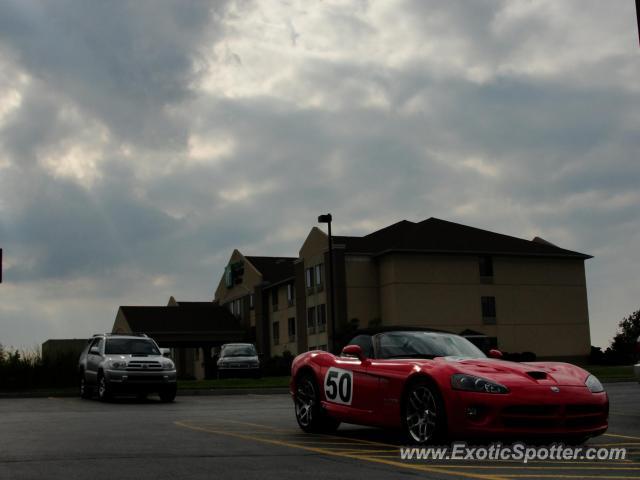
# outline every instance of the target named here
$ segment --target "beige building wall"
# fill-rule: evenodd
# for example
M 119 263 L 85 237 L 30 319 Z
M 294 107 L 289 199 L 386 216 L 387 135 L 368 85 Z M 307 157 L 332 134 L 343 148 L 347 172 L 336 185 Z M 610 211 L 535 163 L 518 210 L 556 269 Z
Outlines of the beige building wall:
M 118 310 L 112 331 L 112 333 L 118 333 L 122 334 L 127 333 L 133 333 L 121 309 Z
M 418 325 L 458 332 L 469 328 L 497 338 L 501 349 L 514 352 L 533 351 L 539 356 L 580 356 L 589 354 L 590 339 L 584 266 L 583 260 L 493 257 L 494 274 L 492 283 L 482 283 L 479 275 L 478 258 L 474 256 L 450 256 L 391 254 L 381 258 L 379 266 L 380 308 L 383 325 Z M 496 300 L 496 325 L 485 325 L 482 319 L 481 296 L 494 296 Z
M 325 264 L 325 253 L 328 249 L 328 237 L 323 231 L 316 227 L 313 227 L 299 252 L 300 257 L 303 261 L 305 273 L 304 282 L 299 288 L 304 288 L 306 295 L 305 325 L 308 325 L 308 321 L 307 312 L 310 307 L 316 307 L 325 304 L 326 322 L 323 332 L 317 325 L 314 332 L 307 332 L 307 344 L 310 349 L 315 349 L 321 347 L 327 347 L 328 343 L 327 330 L 330 319 L 330 305 L 327 304 L 327 277 L 329 270 Z M 309 290 L 306 285 L 306 272 L 308 268 L 314 268 L 318 265 L 321 265 L 322 271 L 322 283 L 319 288 L 316 284 Z
M 297 343 L 297 336 L 298 332 L 296 330 L 296 336 L 290 339 L 288 332 L 288 318 L 296 318 L 295 295 L 293 304 L 289 305 L 287 297 L 287 283 L 283 283 L 270 288 L 268 292 L 269 326 L 269 334 L 271 345 L 271 356 L 281 356 L 285 351 L 289 351 L 294 356 L 298 354 Z M 278 294 L 277 310 L 274 311 L 273 305 L 272 292 L 274 288 L 277 288 Z M 274 330 L 273 324 L 278 321 L 279 342 L 275 343 L 273 334 Z
M 225 282 L 224 274 L 222 275 L 214 295 L 214 299 L 220 303 L 220 305 L 224 305 L 234 300 L 242 298 L 253 293 L 256 286 L 262 282 L 262 275 L 236 248 L 233 252 L 227 264 L 233 263 L 241 261 L 244 263 L 244 272 L 242 282 L 227 289 Z M 255 317 L 253 317 L 253 327 L 255 324 Z
M 346 256 L 345 263 L 347 310 L 347 318 L 349 321 L 354 320 L 358 320 L 358 328 L 365 328 L 375 324 L 381 320 L 380 301 L 380 290 L 378 282 L 379 275 L 377 262 L 371 257 L 367 256 Z

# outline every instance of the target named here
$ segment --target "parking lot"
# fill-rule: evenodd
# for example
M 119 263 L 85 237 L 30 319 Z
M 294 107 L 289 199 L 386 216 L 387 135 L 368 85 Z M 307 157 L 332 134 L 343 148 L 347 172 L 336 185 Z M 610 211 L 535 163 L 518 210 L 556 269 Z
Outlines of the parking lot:
M 408 462 L 400 459 L 399 450 L 401 443 L 393 434 L 375 429 L 343 425 L 335 435 L 312 436 L 302 433 L 297 427 L 288 395 L 179 396 L 175 404 L 163 404 L 152 399 L 147 401 L 123 400 L 106 404 L 74 398 L 12 399 L 0 400 L 0 479 L 39 479 L 48 478 L 80 479 L 269 478 L 346 478 L 370 480 L 393 477 L 504 479 L 519 478 L 581 478 L 640 479 L 640 385 L 633 383 L 607 384 L 611 399 L 610 427 L 607 434 L 591 441 L 589 445 L 624 446 L 629 450 L 626 460 L 610 461 L 531 462 L 526 465 L 513 461 L 455 462 L 433 461 Z

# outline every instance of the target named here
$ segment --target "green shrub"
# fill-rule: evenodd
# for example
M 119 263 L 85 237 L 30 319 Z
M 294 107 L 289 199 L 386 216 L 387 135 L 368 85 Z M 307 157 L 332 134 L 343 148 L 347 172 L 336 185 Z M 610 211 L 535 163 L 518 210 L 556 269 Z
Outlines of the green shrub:
M 75 353 L 62 353 L 48 361 L 44 361 L 38 350 L 31 351 L 9 350 L 0 347 L 0 390 L 22 390 L 38 388 L 54 388 L 75 386 L 77 382 L 77 365 L 78 359 Z

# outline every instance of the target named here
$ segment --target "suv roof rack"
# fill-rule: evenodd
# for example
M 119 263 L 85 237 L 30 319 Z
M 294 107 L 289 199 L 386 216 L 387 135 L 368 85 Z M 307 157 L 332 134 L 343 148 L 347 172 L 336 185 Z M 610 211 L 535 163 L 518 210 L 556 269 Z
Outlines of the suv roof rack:
M 93 337 L 104 336 L 108 336 L 106 337 L 113 336 L 131 336 L 138 337 L 149 338 L 147 334 L 138 332 L 132 332 L 130 333 L 108 333 L 94 334 Z

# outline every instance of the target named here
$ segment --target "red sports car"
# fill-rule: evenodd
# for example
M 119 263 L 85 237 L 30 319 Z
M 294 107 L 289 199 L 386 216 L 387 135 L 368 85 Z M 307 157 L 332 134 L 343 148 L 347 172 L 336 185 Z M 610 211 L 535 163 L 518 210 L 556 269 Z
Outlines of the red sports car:
M 310 351 L 297 356 L 293 361 L 291 387 L 297 421 L 305 432 L 333 432 L 341 422 L 404 430 L 407 440 L 417 443 L 429 443 L 462 438 L 539 438 L 576 442 L 604 433 L 607 428 L 609 401 L 603 387 L 597 378 L 577 366 L 558 362 L 540 362 L 518 363 L 487 357 L 475 346 L 463 337 L 449 333 L 429 331 L 406 331 L 365 332 L 354 337 L 338 357 L 323 351 Z M 501 357 L 501 352 L 492 350 L 490 357 Z

